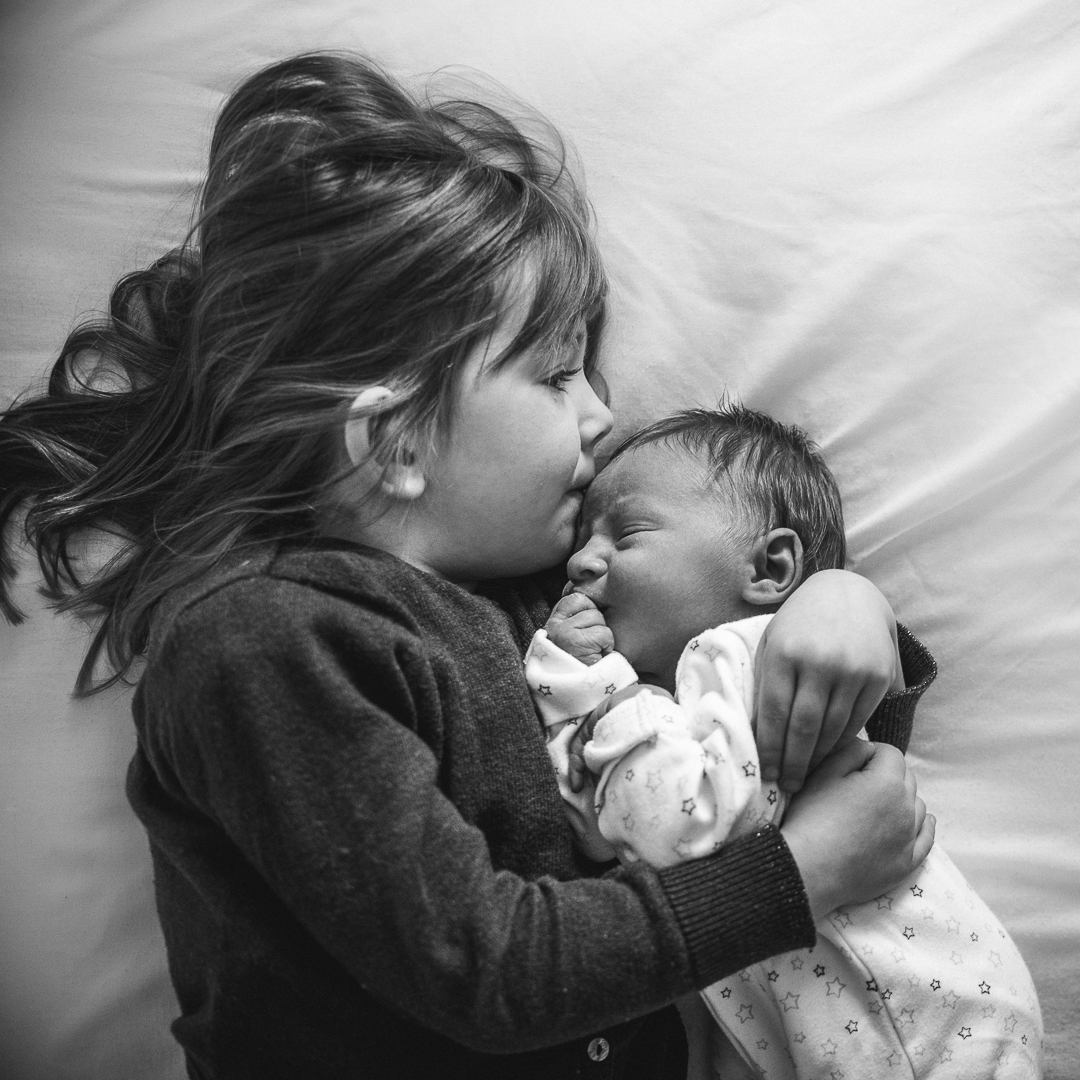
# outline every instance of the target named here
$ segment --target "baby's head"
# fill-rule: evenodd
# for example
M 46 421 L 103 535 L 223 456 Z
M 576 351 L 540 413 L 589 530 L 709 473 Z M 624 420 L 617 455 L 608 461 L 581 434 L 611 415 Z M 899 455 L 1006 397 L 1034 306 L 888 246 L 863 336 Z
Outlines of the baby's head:
M 590 597 L 604 613 L 617 647 L 647 680 L 673 689 L 677 659 L 689 638 L 720 623 L 776 610 L 807 576 L 821 569 L 842 568 L 845 560 L 844 526 L 838 488 L 816 445 L 799 429 L 738 405 L 723 404 L 716 410 L 692 409 L 658 421 L 624 441 L 588 490 L 581 514 L 577 548 L 567 567 L 574 589 Z

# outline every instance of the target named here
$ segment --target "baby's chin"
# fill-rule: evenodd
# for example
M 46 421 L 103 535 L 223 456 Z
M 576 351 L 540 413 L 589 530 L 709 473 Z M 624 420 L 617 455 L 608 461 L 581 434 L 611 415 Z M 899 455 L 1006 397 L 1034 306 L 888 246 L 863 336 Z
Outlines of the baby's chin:
M 615 649 L 623 655 L 635 670 L 641 682 L 666 688 L 673 692 L 674 685 L 675 667 L 659 649 L 650 646 L 648 642 L 634 641 L 632 635 L 620 635 L 615 626 L 609 622 L 609 626 L 612 630 Z

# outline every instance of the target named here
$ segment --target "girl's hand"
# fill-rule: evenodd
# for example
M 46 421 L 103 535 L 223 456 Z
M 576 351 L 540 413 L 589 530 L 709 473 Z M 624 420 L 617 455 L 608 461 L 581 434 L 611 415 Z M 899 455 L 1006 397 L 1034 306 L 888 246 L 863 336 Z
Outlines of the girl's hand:
M 800 790 L 809 770 L 814 768 L 840 740 L 858 733 L 892 685 L 903 686 L 893 612 L 882 594 L 868 580 L 848 571 L 830 570 L 813 574 L 783 605 L 770 623 L 759 647 L 755 674 L 757 739 L 763 778 L 777 781 L 788 792 Z
M 827 757 L 808 779 L 805 788 L 791 801 L 781 831 L 799 868 L 815 920 L 840 906 L 872 900 L 903 880 L 924 860 L 933 844 L 936 822 L 916 793 L 916 783 L 899 749 L 854 738 Z
M 549 640 L 570 655 L 588 665 L 594 664 L 614 649 L 613 636 L 604 619 L 603 615 L 590 598 L 581 593 L 571 592 L 561 598 L 553 608 L 545 627 Z

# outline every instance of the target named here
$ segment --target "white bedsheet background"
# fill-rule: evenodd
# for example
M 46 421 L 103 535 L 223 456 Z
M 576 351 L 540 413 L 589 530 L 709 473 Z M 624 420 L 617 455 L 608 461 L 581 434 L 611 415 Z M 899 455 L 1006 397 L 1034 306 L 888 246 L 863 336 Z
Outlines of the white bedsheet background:
M 1063 1080 L 1080 1076 L 1080 797 L 1080 568 L 1080 13 L 1072 0 L 902 0 L 870 6 L 841 0 L 712 2 L 451 0 L 280 0 L 27 0 L 2 6 L 0 30 L 0 401 L 42 372 L 78 313 L 102 305 L 114 277 L 166 249 L 181 235 L 216 105 L 241 73 L 295 50 L 326 47 L 364 49 L 407 76 L 455 63 L 482 69 L 546 113 L 579 150 L 616 287 L 607 369 L 622 429 L 686 403 L 711 403 L 723 389 L 809 428 L 825 447 L 845 493 L 854 566 L 874 579 L 939 660 L 943 672 L 922 706 L 912 754 L 943 843 L 1017 937 L 1041 991 L 1048 1031 L 1047 1076 Z M 84 632 L 42 610 L 27 573 L 28 626 L 0 628 L 0 1075 L 17 1080 L 172 1078 L 184 1072 L 165 1028 L 174 1010 L 153 910 L 146 843 L 122 796 L 122 776 L 134 742 L 123 691 L 75 704 L 67 698 Z

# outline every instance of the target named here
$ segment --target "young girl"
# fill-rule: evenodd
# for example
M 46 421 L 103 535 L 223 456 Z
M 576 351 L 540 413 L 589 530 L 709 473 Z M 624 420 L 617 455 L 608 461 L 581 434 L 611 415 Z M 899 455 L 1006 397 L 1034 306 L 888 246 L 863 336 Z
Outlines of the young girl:
M 556 155 L 542 151 L 495 111 L 466 103 L 419 103 L 368 62 L 317 54 L 284 61 L 251 77 L 227 101 L 215 129 L 197 231 L 185 249 L 118 283 L 107 320 L 72 334 L 43 394 L 13 406 L 0 421 L 0 527 L 21 507 L 49 588 L 61 606 L 102 618 L 78 685 L 87 692 L 104 657 L 119 678 L 146 657 L 133 704 L 139 744 L 129 772 L 128 795 L 150 836 L 158 904 L 181 1014 L 173 1026 L 194 1078 L 684 1076 L 685 1042 L 673 1000 L 765 957 L 814 942 L 813 916 L 884 891 L 927 855 L 934 831 L 898 752 L 862 746 L 827 758 L 795 798 L 782 830 L 764 828 L 714 857 L 676 868 L 598 870 L 576 855 L 522 670 L 522 654 L 562 581 L 542 572 L 568 556 L 578 509 L 611 415 L 590 386 L 604 314 L 605 279 L 589 233 L 587 208 Z M 778 614 L 766 668 L 779 691 L 773 762 L 797 783 L 811 756 L 827 750 L 837 702 L 879 698 L 892 677 L 895 625 L 877 591 L 854 576 Z M 80 562 L 79 538 L 103 527 L 119 540 L 116 557 L 91 571 Z

